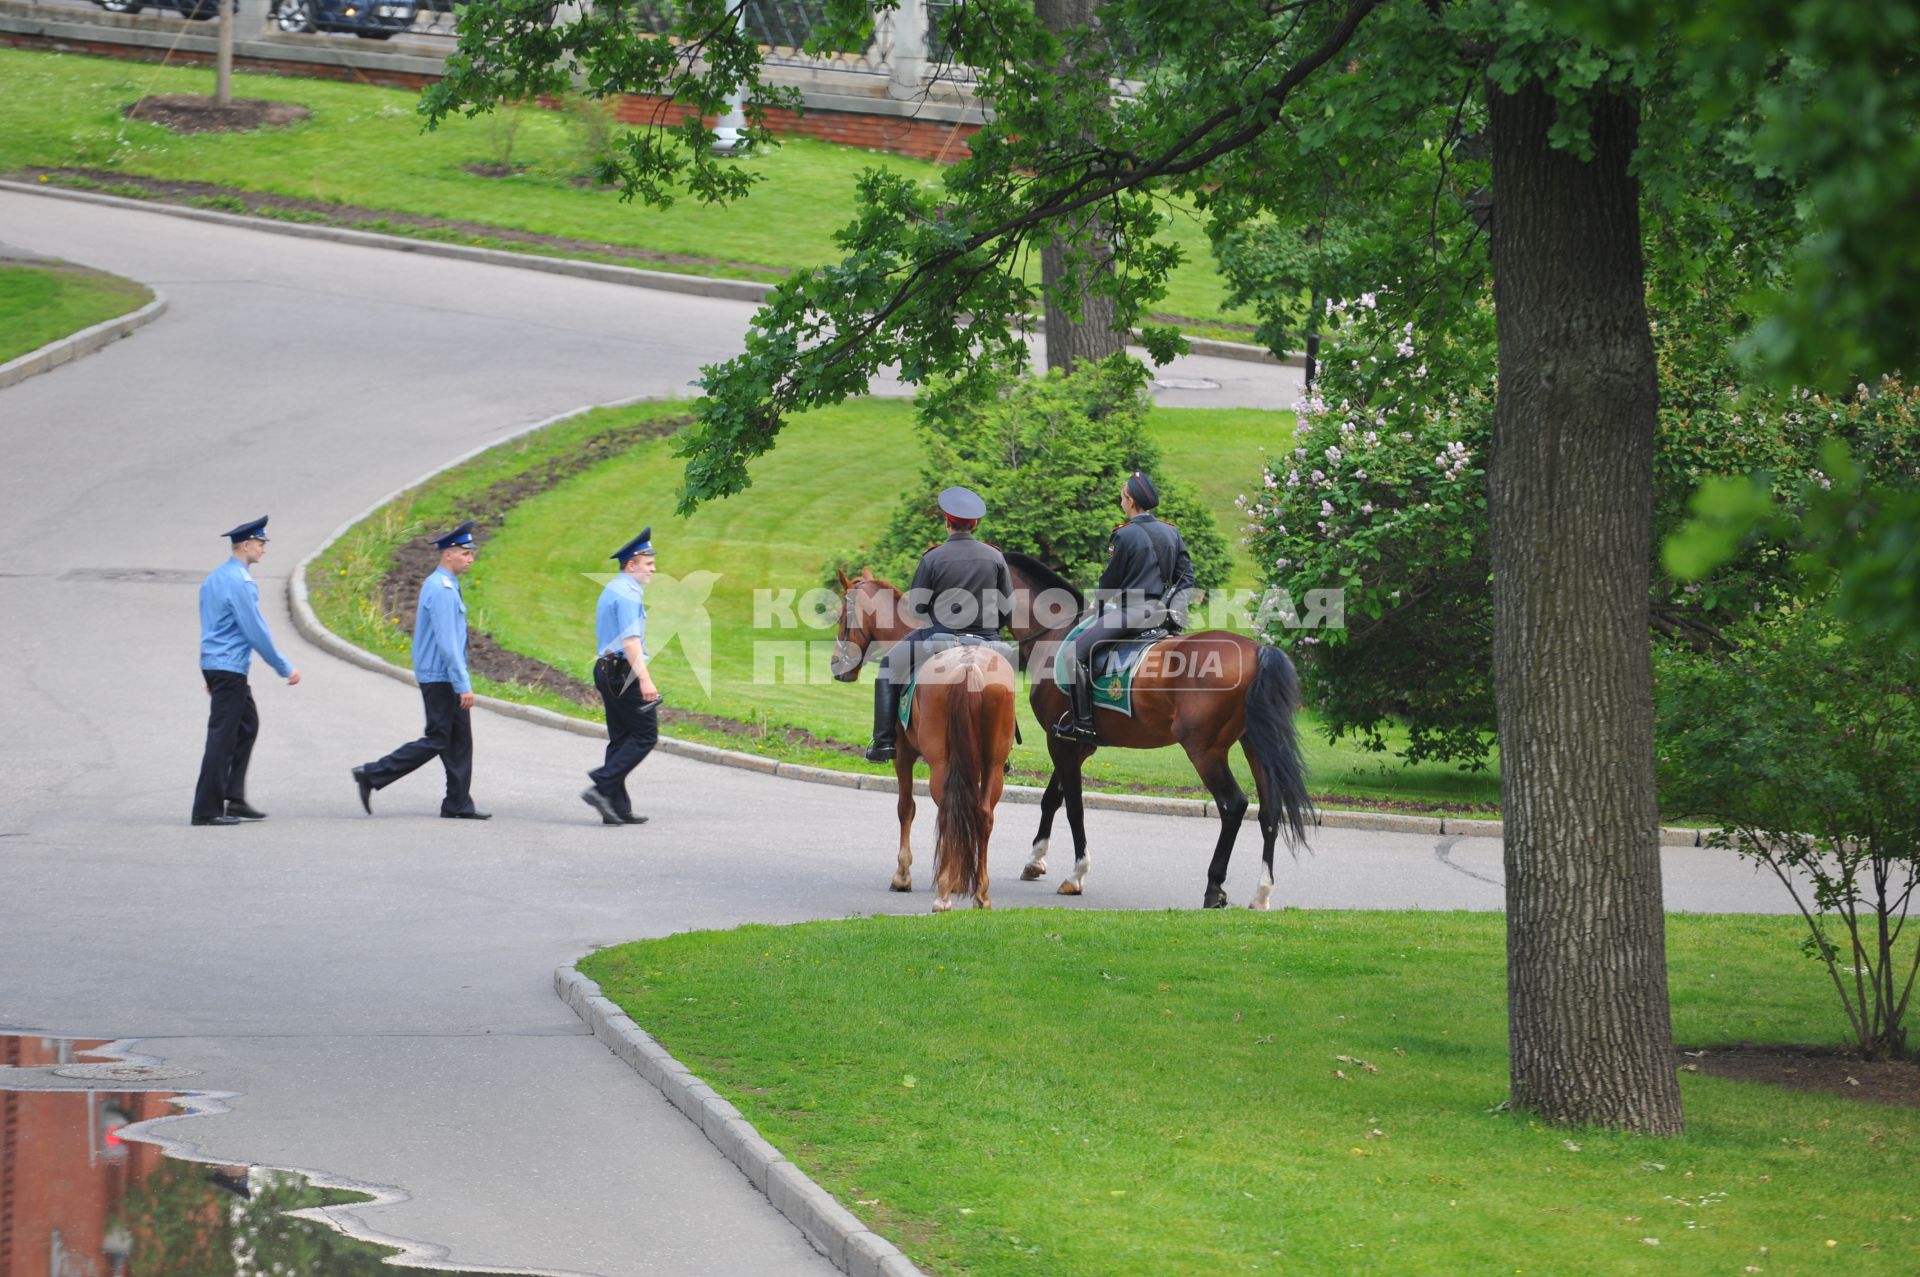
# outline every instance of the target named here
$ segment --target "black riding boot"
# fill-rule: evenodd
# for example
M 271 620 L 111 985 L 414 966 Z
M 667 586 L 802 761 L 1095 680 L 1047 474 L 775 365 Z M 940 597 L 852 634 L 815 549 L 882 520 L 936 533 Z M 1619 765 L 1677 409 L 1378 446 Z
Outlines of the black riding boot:
M 1091 670 L 1086 665 L 1076 664 L 1068 689 L 1071 708 L 1054 727 L 1054 734 L 1062 739 L 1086 742 L 1097 742 L 1098 736 L 1094 721 L 1093 688 Z
M 898 711 L 902 690 L 901 686 L 883 673 L 882 677 L 876 680 L 873 740 L 864 757 L 871 762 L 886 762 L 894 759 L 896 752 L 896 733 L 898 722 Z

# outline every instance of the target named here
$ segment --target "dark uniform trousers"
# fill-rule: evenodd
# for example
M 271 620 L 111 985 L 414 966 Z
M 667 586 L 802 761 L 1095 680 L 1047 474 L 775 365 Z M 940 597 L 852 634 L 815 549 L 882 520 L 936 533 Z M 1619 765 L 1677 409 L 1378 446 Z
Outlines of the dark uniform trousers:
M 1152 625 L 1131 625 L 1126 610 L 1115 608 L 1104 612 L 1075 638 L 1072 645 L 1073 661 L 1067 676 L 1069 682 L 1079 679 L 1081 670 L 1092 671 L 1098 648 L 1130 637 Z
M 205 749 L 192 809 L 192 820 L 206 820 L 225 814 L 225 803 L 245 801 L 245 783 L 251 752 L 258 734 L 259 718 L 246 674 L 202 669 L 211 701 Z
M 596 790 L 607 798 L 619 815 L 632 814 L 632 804 L 625 779 L 654 749 L 658 740 L 658 709 L 647 707 L 630 664 L 624 656 L 604 656 L 595 663 L 594 683 L 605 705 L 608 739 L 604 765 L 588 774 Z
M 446 791 L 441 810 L 443 815 L 455 815 L 475 810 L 470 794 L 472 774 L 473 744 L 471 730 L 471 711 L 460 707 L 460 695 L 450 683 L 437 681 L 419 684 L 427 717 L 423 737 L 402 746 L 376 762 L 366 765 L 365 776 L 375 790 L 383 789 L 438 757 L 442 761 L 446 775 Z

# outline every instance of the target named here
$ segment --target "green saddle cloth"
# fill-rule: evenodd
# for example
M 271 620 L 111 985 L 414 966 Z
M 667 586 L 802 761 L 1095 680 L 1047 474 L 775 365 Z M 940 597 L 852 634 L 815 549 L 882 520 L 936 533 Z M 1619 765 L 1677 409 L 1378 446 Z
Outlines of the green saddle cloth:
M 1123 653 L 1108 673 L 1095 675 L 1092 681 L 1095 709 L 1105 708 L 1129 717 L 1132 713 L 1134 677 L 1144 654 L 1165 637 L 1146 641 L 1129 639 L 1121 640 L 1113 646 L 1123 649 Z M 1070 695 L 1066 671 L 1070 660 L 1069 649 L 1073 641 L 1097 620 L 1097 614 L 1090 614 L 1073 626 L 1059 648 L 1052 675 L 1054 682 L 1064 694 Z M 1104 655 L 1096 655 L 1096 661 L 1107 659 Z

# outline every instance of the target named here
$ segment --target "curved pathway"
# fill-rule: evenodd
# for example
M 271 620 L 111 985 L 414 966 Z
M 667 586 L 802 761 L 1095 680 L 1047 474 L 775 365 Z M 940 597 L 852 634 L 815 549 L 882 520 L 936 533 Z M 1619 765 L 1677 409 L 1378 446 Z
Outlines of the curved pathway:
M 284 615 L 285 573 L 349 514 L 456 454 L 574 405 L 683 392 L 698 366 L 736 348 L 747 306 L 217 227 L 131 211 L 0 193 L 5 240 L 160 286 L 173 310 L 131 340 L 0 393 L 0 1030 L 141 1039 L 144 1051 L 201 1072 L 189 1085 L 234 1093 L 231 1114 L 175 1120 L 164 1132 L 214 1158 L 307 1168 L 396 1191 L 401 1200 L 350 1212 L 356 1226 L 462 1266 L 615 1274 L 806 1274 L 832 1271 L 691 1125 L 590 1036 L 552 992 L 552 971 L 594 945 L 687 929 L 925 909 L 929 896 L 885 891 L 892 860 L 892 798 L 656 756 L 636 778 L 652 823 L 639 830 L 598 826 L 575 797 L 599 749 L 591 740 L 492 715 L 476 715 L 476 797 L 498 815 L 490 824 L 439 821 L 431 776 L 380 794 L 374 820 L 360 814 L 346 769 L 418 731 L 418 700 L 407 688 L 304 645 Z M 275 540 L 258 576 L 278 638 L 306 677 L 297 689 L 256 672 L 263 727 L 249 795 L 273 816 L 262 825 L 210 830 L 186 824 L 205 710 L 197 667 L 196 582 L 225 553 L 219 530 L 265 511 Z M 1313 855 L 1281 870 L 1279 902 L 1300 906 L 1498 908 L 1498 844 L 1324 829 Z M 1090 906 L 1189 907 L 1198 901 L 1213 826 L 1189 819 L 1094 811 Z M 1675 908 L 1778 910 L 1777 888 L 1714 852 L 1668 849 L 1668 898 Z M 1060 904 L 1048 885 L 1016 882 L 1033 808 L 1007 809 L 994 859 L 1000 906 Z M 1280 370 L 1195 360 L 1173 374 L 1228 379 L 1252 402 L 1290 402 Z M 1228 890 L 1249 899 L 1259 863 L 1243 844 Z

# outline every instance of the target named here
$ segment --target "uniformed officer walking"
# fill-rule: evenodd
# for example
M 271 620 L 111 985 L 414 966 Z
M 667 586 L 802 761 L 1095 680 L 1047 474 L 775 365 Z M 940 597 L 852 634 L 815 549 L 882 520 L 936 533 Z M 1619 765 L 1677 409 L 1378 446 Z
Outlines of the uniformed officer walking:
M 955 486 L 941 491 L 938 500 L 949 530 L 948 540 L 929 549 L 922 557 L 907 592 L 906 605 L 917 627 L 895 644 L 882 661 L 875 687 L 875 716 L 873 742 L 865 756 L 869 761 L 883 762 L 895 758 L 899 699 L 919 660 L 922 648 L 938 649 L 942 636 L 957 634 L 996 638 L 1011 611 L 1012 586 L 1009 568 L 1000 550 L 975 538 L 974 531 L 986 512 L 984 500 L 970 489 Z
M 596 609 L 597 652 L 593 680 L 605 706 L 608 740 L 604 766 L 589 773 L 592 784 L 580 797 L 600 814 L 604 824 L 644 824 L 648 817 L 634 813 L 625 778 L 648 756 L 658 742 L 658 711 L 661 698 L 648 670 L 644 639 L 645 619 L 644 588 L 654 575 L 656 562 L 650 527 L 610 556 L 620 564 L 620 572 L 602 591 Z
M 264 516 L 227 531 L 231 556 L 205 578 L 198 593 L 201 624 L 201 669 L 210 701 L 206 743 L 191 814 L 195 826 L 223 826 L 264 819 L 267 814 L 251 806 L 245 799 L 245 783 L 251 752 L 258 734 L 258 715 L 247 678 L 255 652 L 292 686 L 300 683 L 300 674 L 278 650 L 259 610 L 259 591 L 249 571 L 266 554 L 268 517 Z
M 473 523 L 468 521 L 433 542 L 441 550 L 439 566 L 423 583 L 417 608 L 412 647 L 414 670 L 425 707 L 425 734 L 377 761 L 351 769 L 364 810 L 371 814 L 370 796 L 436 758 L 442 760 L 447 780 L 440 815 L 450 819 L 488 820 L 491 814 L 476 810 L 471 798 L 472 760 L 471 708 L 474 702 L 466 656 L 467 634 L 466 608 L 457 579 L 474 563 Z
M 1125 482 L 1119 501 L 1127 520 L 1116 527 L 1108 547 L 1109 560 L 1095 591 L 1100 616 L 1074 639 L 1070 655 L 1069 688 L 1071 709 L 1055 724 L 1054 735 L 1066 739 L 1096 743 L 1091 668 L 1097 644 L 1110 643 L 1163 625 L 1177 630 L 1184 622 L 1186 606 L 1196 580 L 1185 543 L 1177 529 L 1150 513 L 1160 504 L 1157 489 L 1148 476 L 1136 470 Z

